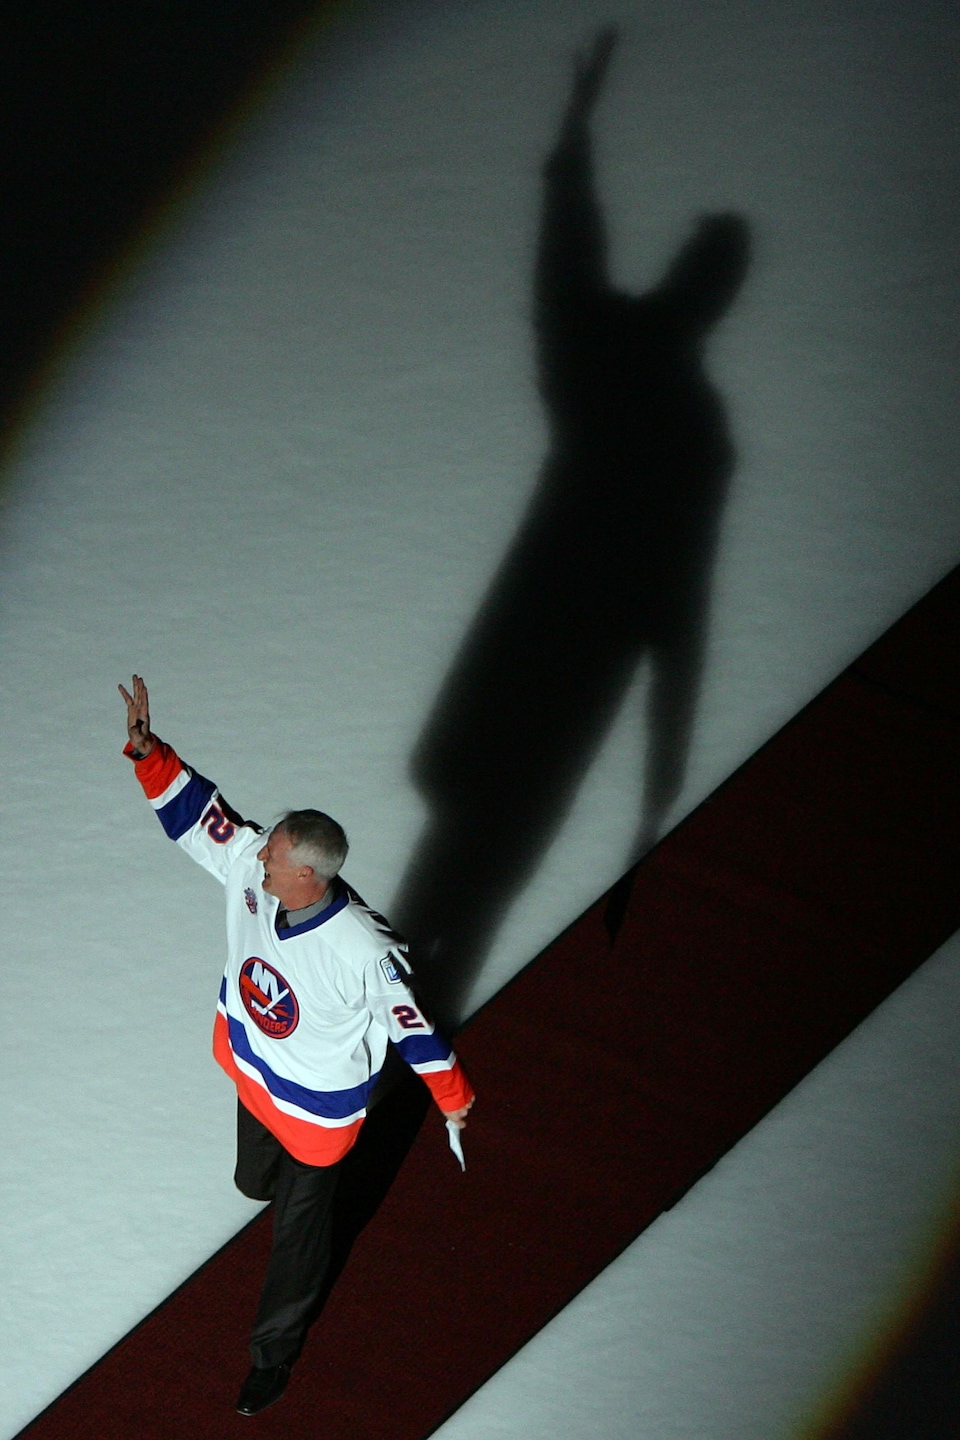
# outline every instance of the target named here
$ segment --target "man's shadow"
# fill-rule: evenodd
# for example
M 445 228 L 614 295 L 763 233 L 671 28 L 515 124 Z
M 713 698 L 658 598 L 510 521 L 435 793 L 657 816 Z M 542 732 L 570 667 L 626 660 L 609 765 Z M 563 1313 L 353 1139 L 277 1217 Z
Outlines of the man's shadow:
M 607 29 L 576 64 L 572 91 L 556 145 L 548 160 L 533 294 L 540 386 L 550 420 L 550 451 L 527 513 L 452 666 L 412 756 L 412 777 L 429 806 L 429 819 L 389 913 L 411 943 L 415 969 L 440 1018 L 455 1025 L 495 930 L 556 835 L 642 661 L 649 664 L 645 774 L 637 777 L 637 856 L 653 843 L 684 779 L 701 676 L 712 567 L 719 520 L 735 458 L 722 403 L 706 377 L 704 343 L 739 291 L 748 265 L 748 227 L 738 215 L 703 217 L 656 287 L 637 297 L 620 292 L 609 280 L 604 229 L 595 188 L 588 122 L 607 70 L 616 35 Z

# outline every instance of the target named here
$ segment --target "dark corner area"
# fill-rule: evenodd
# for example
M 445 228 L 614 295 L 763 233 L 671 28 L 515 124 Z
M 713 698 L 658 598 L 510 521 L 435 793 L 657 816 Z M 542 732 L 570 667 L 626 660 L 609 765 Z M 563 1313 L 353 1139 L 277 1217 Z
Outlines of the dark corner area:
M 890 1346 L 875 1374 L 844 1414 L 843 1418 L 823 1432 L 820 1440 L 955 1440 L 960 1414 L 960 1366 L 956 1363 L 960 1338 L 960 1215 L 925 1294 L 919 1297 L 898 1342 Z
M 5 118 L 5 191 L 0 232 L 0 409 L 7 434 L 29 397 L 31 387 L 62 332 L 154 210 L 176 186 L 302 24 L 325 9 L 323 0 L 124 0 L 35 0 L 5 7 L 0 52 L 0 91 Z
M 749 230 L 741 215 L 725 213 L 700 217 L 656 285 L 638 297 L 618 290 L 609 279 L 604 225 L 595 183 L 590 121 L 615 50 L 616 32 L 606 28 L 577 59 L 566 110 L 544 169 L 540 232 L 532 282 L 540 390 L 549 420 L 550 447 L 525 518 L 458 653 L 420 737 L 412 762 L 414 779 L 429 808 L 429 821 L 390 912 L 413 943 L 417 971 L 440 1015 L 454 1023 L 499 922 L 538 866 L 568 812 L 579 786 L 642 663 L 648 667 L 644 773 L 637 776 L 636 859 L 654 843 L 683 783 L 701 680 L 715 543 L 735 455 L 722 401 L 706 375 L 704 349 L 714 328 L 734 302 L 748 269 Z

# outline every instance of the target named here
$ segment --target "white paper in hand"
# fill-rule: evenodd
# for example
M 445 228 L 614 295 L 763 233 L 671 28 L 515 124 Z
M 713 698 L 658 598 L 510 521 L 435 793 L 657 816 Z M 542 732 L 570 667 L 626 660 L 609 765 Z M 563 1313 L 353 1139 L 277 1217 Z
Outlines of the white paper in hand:
M 465 1172 L 465 1163 L 462 1146 L 460 1130 L 453 1121 L 447 1120 L 446 1126 L 448 1133 L 450 1148 L 460 1164 L 461 1170 Z

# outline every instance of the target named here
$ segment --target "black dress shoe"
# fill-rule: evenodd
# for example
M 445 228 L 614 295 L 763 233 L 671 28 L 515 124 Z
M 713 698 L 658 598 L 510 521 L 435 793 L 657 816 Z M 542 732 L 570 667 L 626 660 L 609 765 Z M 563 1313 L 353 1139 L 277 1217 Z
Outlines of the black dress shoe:
M 236 1404 L 236 1410 L 243 1415 L 255 1415 L 273 1403 L 281 1397 L 287 1385 L 292 1367 L 283 1363 L 276 1366 L 251 1368 L 240 1390 Z

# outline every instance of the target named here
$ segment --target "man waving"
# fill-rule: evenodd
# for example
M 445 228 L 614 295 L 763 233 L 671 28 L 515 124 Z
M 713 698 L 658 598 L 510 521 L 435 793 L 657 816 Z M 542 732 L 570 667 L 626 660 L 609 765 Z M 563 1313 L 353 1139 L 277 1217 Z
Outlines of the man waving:
M 348 848 L 343 828 L 326 813 L 310 809 L 289 812 L 268 832 L 232 811 L 213 783 L 191 769 L 150 728 L 148 691 L 141 676 L 133 676 L 133 692 L 118 686 L 127 706 L 128 758 L 167 835 L 218 879 L 226 889 L 228 953 L 214 1027 L 214 1056 L 238 1088 L 237 1188 L 253 1199 L 274 1200 L 273 1248 L 249 1346 L 253 1364 L 238 1397 L 237 1410 L 255 1415 L 282 1395 L 321 1292 L 330 1256 L 331 1210 L 340 1162 L 355 1142 L 390 1039 L 406 1062 L 423 1078 L 448 1121 L 462 1129 L 473 1101 L 472 1089 L 449 1044 L 422 1011 L 410 986 L 405 943 L 339 876 Z

